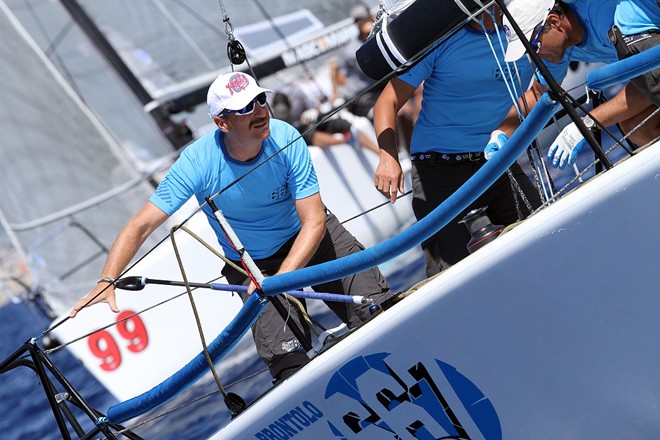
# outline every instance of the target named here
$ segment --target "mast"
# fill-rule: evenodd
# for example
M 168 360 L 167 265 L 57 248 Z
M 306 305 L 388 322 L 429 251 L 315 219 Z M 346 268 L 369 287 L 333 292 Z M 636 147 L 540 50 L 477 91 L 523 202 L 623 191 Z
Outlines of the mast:
M 154 119 L 164 136 L 170 143 L 174 149 L 179 149 L 194 139 L 192 132 L 185 122 L 177 122 L 172 120 L 170 111 L 160 103 L 155 101 L 122 59 L 77 0 L 60 0 L 60 2 L 103 56 L 134 94 L 147 111 Z

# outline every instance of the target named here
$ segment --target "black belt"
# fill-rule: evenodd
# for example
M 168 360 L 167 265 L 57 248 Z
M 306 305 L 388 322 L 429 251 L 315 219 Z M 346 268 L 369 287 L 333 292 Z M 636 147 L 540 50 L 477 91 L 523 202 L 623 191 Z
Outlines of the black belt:
M 618 42 L 620 44 L 622 43 L 628 46 L 635 43 L 652 37 L 652 35 L 660 33 L 660 31 L 656 29 L 651 29 L 637 34 L 627 35 L 623 35 L 620 30 L 616 25 L 613 25 L 611 29 L 608 32 L 608 36 L 612 44 L 616 46 Z
M 471 162 L 485 161 L 484 154 L 481 152 L 448 153 L 430 152 L 425 152 L 423 153 L 415 153 L 410 156 L 412 162 L 421 163 L 427 162 L 429 163 L 444 162 L 448 163 Z

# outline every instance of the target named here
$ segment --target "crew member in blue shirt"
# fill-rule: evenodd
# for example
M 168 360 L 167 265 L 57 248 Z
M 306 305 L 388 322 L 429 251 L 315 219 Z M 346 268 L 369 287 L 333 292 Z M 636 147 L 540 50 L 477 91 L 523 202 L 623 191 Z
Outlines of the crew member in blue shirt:
M 651 48 L 660 44 L 660 5 L 657 0 L 619 0 L 614 17 L 614 25 L 609 34 L 616 48 L 619 59 L 623 59 Z M 660 67 L 653 70 L 630 80 L 656 107 L 660 107 Z
M 403 174 L 398 158 L 395 136 L 395 115 L 423 82 L 423 96 L 420 114 L 415 124 L 411 145 L 413 197 L 412 206 L 417 220 L 425 217 L 470 178 L 486 162 L 482 150 L 490 135 L 507 113 L 508 107 L 504 103 L 520 96 L 532 79 L 532 68 L 522 63 L 516 68 L 503 62 L 504 54 L 497 37 L 491 13 L 483 13 L 483 23 L 494 43 L 494 55 L 481 23 L 474 21 L 465 26 L 404 74 L 390 80 L 378 99 L 374 111 L 374 121 L 380 149 L 380 162 L 375 174 L 375 187 L 394 204 L 398 193 L 403 193 Z M 487 213 L 493 224 L 508 225 L 520 220 L 517 203 L 523 217 L 540 205 L 540 196 L 517 162 L 510 169 L 511 173 L 503 176 L 466 210 L 423 244 L 427 276 L 433 276 L 468 255 L 466 246 L 471 238 L 467 228 L 458 221 L 472 209 L 488 206 Z M 513 85 L 515 97 L 511 96 L 506 84 L 507 80 Z
M 150 199 L 122 230 L 110 251 L 99 283 L 89 295 L 79 301 L 70 313 L 71 318 L 88 303 L 107 302 L 114 312 L 118 312 L 112 280 L 120 276 L 147 237 L 193 195 L 203 205 L 206 197 L 222 192 L 214 201 L 264 275 L 273 275 L 332 260 L 362 250 L 362 246 L 323 205 L 315 171 L 306 145 L 296 130 L 287 123 L 271 118 L 266 105 L 266 89 L 262 89 L 251 76 L 243 73 L 227 73 L 219 76 L 210 87 L 207 98 L 209 114 L 218 128 L 198 139 L 184 150 Z M 274 380 L 281 380 L 309 361 L 300 344 L 270 303 L 252 328 L 259 355 L 267 363 Z M 378 269 L 374 268 L 346 278 L 312 287 L 319 291 L 368 296 L 379 304 L 390 296 L 389 286 Z M 329 302 L 328 306 L 345 322 L 354 327 L 369 318 L 368 306 Z M 240 266 L 239 256 L 218 224 L 211 210 L 207 204 L 203 209 L 226 256 Z M 231 284 L 250 284 L 250 293 L 255 287 L 247 276 L 226 264 L 222 271 Z M 301 313 L 292 310 L 290 318 L 309 335 L 309 328 L 302 324 Z M 259 167 L 255 167 L 290 143 L 286 148 Z
M 658 42 L 657 30 L 660 25 L 660 11 L 655 0 L 577 0 L 570 3 L 552 0 L 511 0 L 507 7 L 516 22 L 546 64 L 550 72 L 557 81 L 561 82 L 566 75 L 568 64 L 572 61 L 612 63 L 635 52 L 651 47 Z M 588 128 L 594 128 L 596 120 L 605 127 L 619 122 L 624 131 L 628 133 L 657 110 L 658 82 L 658 69 L 637 80 L 632 81 L 612 99 L 597 107 L 583 119 Z M 572 165 L 586 144 L 575 123 L 566 126 L 551 145 L 548 156 L 553 166 L 562 169 L 568 164 Z M 640 145 L 653 141 L 660 133 L 660 114 L 656 114 L 650 120 L 630 134 L 630 139 Z M 509 44 L 506 59 L 511 61 L 518 60 L 525 52 L 524 46 L 514 31 L 509 29 L 507 33 Z M 630 35 L 629 52 L 616 54 L 618 45 L 625 47 L 624 38 L 619 34 L 619 43 L 616 48 L 611 39 L 614 24 Z M 509 118 L 493 133 L 494 137 L 501 132 L 510 135 L 518 125 L 518 121 Z M 544 90 L 543 85 L 537 83 L 525 96 L 526 102 L 532 106 Z M 486 150 L 498 149 L 492 142 Z M 639 85 L 648 80 L 644 87 Z M 505 18 L 505 26 L 510 26 Z

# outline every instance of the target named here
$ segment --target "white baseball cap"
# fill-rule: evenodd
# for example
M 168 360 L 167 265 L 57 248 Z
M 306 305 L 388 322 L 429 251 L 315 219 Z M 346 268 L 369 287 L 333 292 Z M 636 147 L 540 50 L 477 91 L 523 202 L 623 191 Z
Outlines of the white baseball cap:
M 241 72 L 230 72 L 218 76 L 211 85 L 208 91 L 207 100 L 209 115 L 212 118 L 224 110 L 239 110 L 243 108 L 261 93 L 273 91 L 259 87 L 255 79 L 249 75 Z
M 545 21 L 549 13 L 555 5 L 555 0 L 510 0 L 506 6 L 511 15 L 524 34 L 528 41 L 532 38 L 532 33 L 535 27 Z M 504 60 L 508 62 L 516 61 L 522 57 L 525 52 L 525 48 L 517 33 L 513 29 L 510 22 L 505 15 L 503 22 L 503 28 L 508 41 L 508 45 Z

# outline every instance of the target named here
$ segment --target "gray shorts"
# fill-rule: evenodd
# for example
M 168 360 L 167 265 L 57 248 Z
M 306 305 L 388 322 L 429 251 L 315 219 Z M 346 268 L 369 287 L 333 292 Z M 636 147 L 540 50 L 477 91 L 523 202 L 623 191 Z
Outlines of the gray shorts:
M 629 44 L 624 44 L 619 40 L 624 40 L 628 37 L 636 37 L 634 36 L 623 36 L 623 39 L 619 39 L 615 45 L 617 50 L 618 59 L 624 59 L 642 52 L 660 44 L 660 34 L 657 30 L 637 35 L 649 34 L 649 37 L 640 39 L 633 38 L 634 41 Z M 660 107 L 660 68 L 655 69 L 637 77 L 633 78 L 630 82 L 656 106 Z
M 300 351 L 299 343 L 272 304 L 268 304 L 252 328 L 253 336 L 259 355 L 268 366 L 273 377 L 277 377 L 281 370 L 302 365 L 308 360 L 305 354 Z M 342 294 L 367 296 L 379 304 L 391 296 L 389 285 L 377 267 L 341 279 L 311 286 L 315 291 Z M 358 252 L 365 248 L 354 236 L 344 228 L 333 214 L 329 213 L 326 216 L 326 233 L 317 251 L 310 261 L 309 266 L 329 261 Z M 370 317 L 369 306 L 350 303 L 327 302 L 328 307 L 344 322 L 353 328 Z M 276 273 L 295 240 L 295 235 L 272 256 L 261 260 L 255 260 L 256 264 L 265 275 L 272 275 Z M 227 265 L 222 271 L 229 283 L 247 285 L 250 281 L 244 275 Z M 295 307 L 289 307 L 283 299 L 284 306 L 291 311 L 290 319 L 303 330 L 309 339 L 309 329 Z

